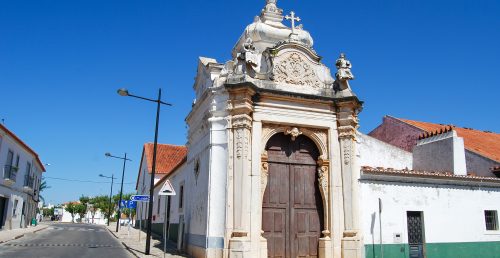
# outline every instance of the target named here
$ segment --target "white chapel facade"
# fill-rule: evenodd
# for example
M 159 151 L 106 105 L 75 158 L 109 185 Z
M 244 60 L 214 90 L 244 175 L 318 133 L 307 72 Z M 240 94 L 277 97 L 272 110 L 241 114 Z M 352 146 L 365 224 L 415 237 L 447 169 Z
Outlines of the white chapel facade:
M 170 223 L 183 223 L 176 228 L 182 232 L 179 246 L 195 257 L 362 257 L 363 244 L 360 227 L 357 178 L 359 178 L 359 167 L 356 161 L 355 139 L 358 125 L 357 116 L 363 106 L 349 86 L 349 81 L 353 79 L 350 63 L 342 53 L 337 61 L 337 72 L 332 75 L 330 69 L 321 63 L 321 58 L 313 48 L 313 40 L 309 33 L 294 23 L 300 19 L 293 12 L 285 17 L 277 6 L 276 0 L 267 0 L 261 14 L 245 30 L 232 51 L 232 60 L 222 63 L 210 58 L 200 58 L 195 84 L 196 102 L 186 120 L 189 126 L 188 152 L 185 166 L 170 175 L 172 181 L 182 183 L 185 207 L 178 212 L 174 206 Z M 290 28 L 283 24 L 285 18 L 294 25 Z

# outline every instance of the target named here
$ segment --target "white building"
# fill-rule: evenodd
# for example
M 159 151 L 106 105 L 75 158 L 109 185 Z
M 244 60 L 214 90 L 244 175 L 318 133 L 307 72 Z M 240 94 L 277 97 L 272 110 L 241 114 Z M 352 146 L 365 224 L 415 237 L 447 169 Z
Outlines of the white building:
M 41 183 L 42 174 L 45 169 L 38 156 L 32 149 L 13 133 L 4 126 L 0 124 L 0 166 L 2 173 L 0 177 L 0 229 L 12 229 L 25 227 L 31 225 L 31 220 L 36 217 L 36 210 L 39 200 L 39 187 Z
M 186 146 L 181 146 L 162 144 L 157 144 L 157 164 L 154 183 L 157 186 L 163 177 L 181 167 L 185 162 L 187 150 Z M 136 187 L 139 195 L 149 195 L 150 191 L 153 155 L 153 144 L 148 143 L 143 146 L 142 158 L 139 169 Z M 158 202 L 157 197 L 155 207 L 153 207 L 153 226 L 152 228 L 155 233 L 160 234 L 162 233 L 163 220 L 164 212 L 158 212 L 163 210 L 159 210 L 158 206 L 164 204 L 162 199 Z M 145 228 L 147 218 L 148 206 L 148 202 L 138 202 L 136 212 L 136 227 L 141 226 Z M 160 190 L 155 188 L 156 193 Z
M 336 63 L 337 72 L 333 76 L 313 48 L 313 39 L 307 31 L 294 25 L 297 18 L 293 12 L 286 18 L 292 21 L 292 27 L 285 26 L 283 12 L 276 4 L 276 0 L 267 0 L 263 11 L 244 31 L 232 51 L 232 60 L 220 62 L 210 58 L 200 57 L 194 86 L 196 101 L 186 121 L 189 126 L 187 152 L 181 157 L 179 152 L 158 154 L 158 160 L 173 160 L 177 162 L 159 162 L 170 166 L 155 177 L 154 230 L 160 233 L 163 221 L 168 223 L 170 239 L 177 242 L 178 247 L 194 257 L 262 257 L 331 257 L 335 258 L 388 257 L 432 258 L 473 257 L 498 257 L 500 246 L 497 212 L 500 207 L 494 202 L 499 198 L 500 179 L 464 174 L 466 164 L 463 142 L 453 130 L 444 130 L 419 140 L 417 144 L 420 151 L 409 152 L 358 132 L 358 115 L 363 105 L 351 88 L 351 64 L 342 53 Z M 148 194 L 150 158 L 145 150 L 136 189 L 142 194 Z M 163 181 L 169 179 L 177 192 L 165 208 L 165 198 L 156 196 Z

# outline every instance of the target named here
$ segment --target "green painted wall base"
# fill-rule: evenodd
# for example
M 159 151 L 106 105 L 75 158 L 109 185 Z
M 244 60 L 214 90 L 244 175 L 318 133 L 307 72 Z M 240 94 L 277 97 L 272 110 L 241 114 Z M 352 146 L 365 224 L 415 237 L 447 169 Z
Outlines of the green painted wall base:
M 500 242 L 468 242 L 464 243 L 429 243 L 425 245 L 425 258 L 500 258 Z M 365 245 L 366 258 L 408 258 L 410 257 L 408 252 L 409 248 L 408 244 L 388 244 L 382 245 L 376 244 L 374 245 Z M 380 252 L 383 251 L 383 257 Z

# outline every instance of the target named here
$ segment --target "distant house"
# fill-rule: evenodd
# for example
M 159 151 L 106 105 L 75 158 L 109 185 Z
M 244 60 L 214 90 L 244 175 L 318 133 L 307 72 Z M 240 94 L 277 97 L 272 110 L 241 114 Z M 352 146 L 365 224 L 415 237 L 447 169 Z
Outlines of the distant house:
M 391 116 L 385 116 L 381 125 L 368 134 L 377 139 L 411 152 L 416 145 L 418 138 L 425 135 L 433 134 L 437 134 L 450 126 L 457 133 L 458 137 L 462 137 L 464 141 L 467 173 L 480 176 L 494 177 L 492 168 L 500 164 L 500 134 L 487 131 L 482 131 L 469 128 L 462 128 L 451 125 L 439 124 L 409 120 L 407 119 L 396 118 Z
M 46 171 L 39 158 L 38 154 L 33 150 L 18 137 L 4 126 L 0 124 L 0 167 L 1 171 L 0 180 L 0 229 L 9 229 L 22 228 L 31 224 L 31 219 L 36 217 L 36 210 L 39 200 L 39 187 L 41 183 L 42 173 Z
M 165 177 L 180 167 L 185 163 L 187 152 L 187 148 L 184 146 L 171 145 L 165 144 L 158 144 L 157 149 L 157 164 L 154 182 L 155 186 L 155 196 L 156 196 L 161 187 L 161 183 Z M 153 160 L 153 144 L 147 142 L 143 148 L 142 157 L 137 180 L 136 189 L 140 195 L 149 195 Z M 155 199 L 155 207 L 153 207 L 153 230 L 157 233 L 161 233 L 164 220 L 164 203 L 163 199 Z M 147 208 L 148 203 L 144 202 L 139 202 L 137 206 L 137 219 L 136 226 L 141 226 L 145 228 L 145 222 L 147 219 Z M 142 219 L 142 223 L 138 222 Z

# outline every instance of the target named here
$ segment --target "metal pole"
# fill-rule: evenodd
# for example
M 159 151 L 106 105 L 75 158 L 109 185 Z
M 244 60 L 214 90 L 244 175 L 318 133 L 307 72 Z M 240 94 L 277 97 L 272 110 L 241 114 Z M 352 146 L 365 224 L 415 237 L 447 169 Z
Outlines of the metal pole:
M 158 132 L 159 120 L 160 116 L 161 94 L 161 87 L 159 90 L 157 102 L 157 112 L 156 117 L 155 136 L 154 143 L 153 158 L 152 171 L 150 185 L 150 197 L 148 211 L 147 233 L 146 242 L 146 247 L 145 254 L 148 255 L 150 254 L 150 242 L 151 238 L 152 220 L 153 207 L 154 203 L 153 204 L 154 186 L 154 181 L 156 169 L 156 158 L 157 150 Z
M 142 223 L 143 207 L 143 203 L 141 202 L 139 217 L 139 241 L 140 243 L 140 238 L 142 231 Z
M 118 219 L 116 227 L 116 232 L 118 232 L 120 223 L 121 214 L 121 210 L 120 206 L 122 199 L 123 188 L 124 178 L 125 169 L 126 165 L 127 157 L 127 153 L 125 153 L 123 165 L 122 175 L 121 182 L 121 186 L 119 199 L 118 212 Z
M 382 201 L 379 197 L 379 221 L 380 239 L 380 246 L 381 258 L 383 258 L 384 257 L 383 248 L 382 228 Z
M 112 175 L 111 180 L 112 178 L 111 187 L 110 198 L 108 212 L 109 212 L 108 215 L 108 227 L 110 224 L 111 209 L 112 203 L 112 192 L 114 181 L 114 175 Z
M 164 252 L 163 257 L 165 258 L 166 250 L 167 232 L 167 208 L 168 196 L 165 196 L 165 203 L 164 201 L 165 208 L 164 225 L 164 234 L 163 238 L 164 242 L 164 246 L 163 250 Z

